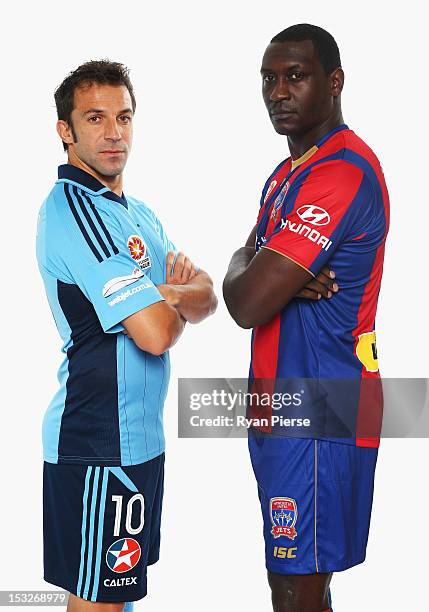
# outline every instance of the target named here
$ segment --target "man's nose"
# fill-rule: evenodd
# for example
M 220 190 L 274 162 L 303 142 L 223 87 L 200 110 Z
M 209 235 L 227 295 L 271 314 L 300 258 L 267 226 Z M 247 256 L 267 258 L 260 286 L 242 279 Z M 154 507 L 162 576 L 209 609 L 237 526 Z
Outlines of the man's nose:
M 117 122 L 116 117 L 109 120 L 105 123 L 105 139 L 110 140 L 116 141 L 121 139 L 121 133 Z
M 270 94 L 270 100 L 274 102 L 285 99 L 288 100 L 290 99 L 290 91 L 288 83 L 286 79 L 280 76 L 277 80 Z

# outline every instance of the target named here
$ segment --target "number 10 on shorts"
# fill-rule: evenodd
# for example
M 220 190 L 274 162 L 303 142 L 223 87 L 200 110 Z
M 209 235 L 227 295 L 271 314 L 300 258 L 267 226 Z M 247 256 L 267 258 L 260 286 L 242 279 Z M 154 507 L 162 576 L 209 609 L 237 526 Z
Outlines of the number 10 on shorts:
M 132 496 L 128 501 L 126 506 L 125 527 L 126 531 L 131 535 L 135 535 L 141 532 L 144 526 L 144 513 L 145 507 L 144 498 L 142 494 L 139 493 Z M 119 538 L 122 521 L 123 495 L 112 495 L 112 500 L 116 505 L 114 529 L 114 536 Z M 134 527 L 131 525 L 134 504 L 137 504 L 135 512 L 139 513 L 137 508 L 139 505 L 140 517 L 138 526 Z

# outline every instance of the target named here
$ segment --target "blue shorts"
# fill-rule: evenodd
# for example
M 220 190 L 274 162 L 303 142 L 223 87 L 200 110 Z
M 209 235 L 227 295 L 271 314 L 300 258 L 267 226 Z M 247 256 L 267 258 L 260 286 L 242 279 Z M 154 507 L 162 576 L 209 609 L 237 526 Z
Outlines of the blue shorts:
M 263 517 L 266 560 L 266 566 L 269 571 L 280 574 L 306 574 L 341 571 L 364 561 L 368 536 L 373 495 L 374 477 L 378 449 L 357 447 L 349 445 L 321 440 L 266 436 L 249 432 L 249 448 L 252 463 L 257 482 Z
M 164 458 L 164 454 L 142 464 L 124 467 L 91 466 L 44 463 L 43 485 L 44 579 L 51 584 L 61 587 L 81 598 L 95 602 L 131 602 L 143 598 L 147 591 L 147 566 L 156 562 L 159 557 L 161 512 L 163 492 Z

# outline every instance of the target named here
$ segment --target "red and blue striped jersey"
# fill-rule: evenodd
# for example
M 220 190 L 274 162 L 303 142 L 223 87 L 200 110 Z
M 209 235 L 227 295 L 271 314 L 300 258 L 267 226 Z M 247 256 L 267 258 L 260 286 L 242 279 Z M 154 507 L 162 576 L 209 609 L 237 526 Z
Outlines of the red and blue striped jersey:
M 256 250 L 266 248 L 286 256 L 315 275 L 327 264 L 335 272 L 340 291 L 331 298 L 314 301 L 294 298 L 269 322 L 253 329 L 250 378 L 271 380 L 296 378 L 331 379 L 379 378 L 375 338 L 375 320 L 382 273 L 386 237 L 389 225 L 389 198 L 381 166 L 373 151 L 346 125 L 341 125 L 330 132 L 298 160 L 286 159 L 276 168 L 264 186 L 257 223 Z M 378 446 L 378 438 L 360 438 L 357 427 L 356 444 L 367 446 Z

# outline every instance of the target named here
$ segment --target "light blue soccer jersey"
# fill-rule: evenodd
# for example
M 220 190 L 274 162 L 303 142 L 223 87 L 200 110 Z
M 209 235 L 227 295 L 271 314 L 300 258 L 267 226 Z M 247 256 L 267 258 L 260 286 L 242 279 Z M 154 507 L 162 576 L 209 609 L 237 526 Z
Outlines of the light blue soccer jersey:
M 129 197 L 119 197 L 86 172 L 68 164 L 59 167 L 57 182 L 40 210 L 37 239 L 37 257 L 48 299 L 63 345 L 64 358 L 58 373 L 60 387 L 49 405 L 43 421 L 44 461 L 55 463 L 114 465 L 134 465 L 148 461 L 164 452 L 163 407 L 168 385 L 170 369 L 168 352 L 158 357 L 142 351 L 123 332 L 122 320 L 136 312 L 163 299 L 156 286 L 166 281 L 166 255 L 174 246 L 168 239 L 157 217 L 144 203 Z

